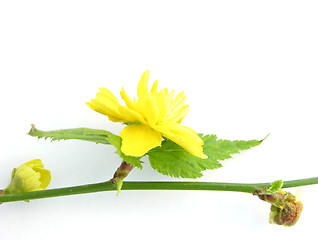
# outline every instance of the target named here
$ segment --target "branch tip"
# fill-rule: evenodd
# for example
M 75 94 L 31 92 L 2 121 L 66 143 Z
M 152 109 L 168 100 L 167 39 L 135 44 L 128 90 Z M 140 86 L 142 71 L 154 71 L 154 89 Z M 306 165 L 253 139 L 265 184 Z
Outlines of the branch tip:
M 264 137 L 261 141 L 260 139 L 260 143 L 261 143 L 267 139 L 270 134 L 271 133 L 268 133 L 265 138 Z

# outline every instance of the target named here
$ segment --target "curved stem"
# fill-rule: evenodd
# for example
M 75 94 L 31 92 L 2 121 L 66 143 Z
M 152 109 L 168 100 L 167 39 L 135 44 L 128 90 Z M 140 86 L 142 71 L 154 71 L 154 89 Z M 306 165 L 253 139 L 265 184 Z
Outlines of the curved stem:
M 270 187 L 271 183 L 257 183 L 251 184 L 233 183 L 211 182 L 125 182 L 121 190 L 193 190 L 216 191 L 228 191 L 250 193 L 254 193 L 255 189 L 266 187 Z M 117 191 L 117 187 L 110 181 L 105 182 L 64 188 L 51 189 L 47 190 L 23 193 L 15 194 L 10 194 L 0 195 L 0 202 L 10 202 L 28 200 L 63 196 L 107 191 Z M 289 181 L 284 182 L 283 188 L 287 188 L 303 186 L 307 185 L 318 184 L 318 176 L 313 178 L 309 178 Z

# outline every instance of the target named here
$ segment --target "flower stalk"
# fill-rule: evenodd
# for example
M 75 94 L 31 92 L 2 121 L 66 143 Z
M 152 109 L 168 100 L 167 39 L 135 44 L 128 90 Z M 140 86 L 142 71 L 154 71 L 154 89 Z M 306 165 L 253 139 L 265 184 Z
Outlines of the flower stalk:
M 260 189 L 266 187 L 270 187 L 272 183 L 257 183 L 251 184 L 233 183 L 211 182 L 139 182 L 125 181 L 121 190 L 192 190 L 215 191 L 226 191 L 241 192 L 253 194 L 256 189 Z M 112 183 L 112 181 L 107 181 L 105 182 L 71 187 L 52 189 L 47 190 L 13 194 L 0 195 L 0 202 L 9 202 L 30 200 L 37 199 L 56 197 L 89 193 L 108 191 L 117 191 L 117 186 Z M 284 181 L 284 186 L 281 188 L 289 188 L 309 185 L 318 184 L 318 176 L 313 178 L 309 178 L 289 181 Z
M 116 171 L 113 177 L 110 181 L 114 183 L 112 184 L 116 184 L 118 178 L 123 179 L 127 177 L 130 172 L 134 167 L 134 166 L 123 161 L 120 166 Z
M 130 164 L 123 161 L 120 166 L 116 171 L 113 177 L 110 181 L 115 185 L 117 186 L 117 196 L 122 188 L 123 184 L 123 179 L 127 177 L 130 172 L 131 172 L 134 167 L 134 166 Z

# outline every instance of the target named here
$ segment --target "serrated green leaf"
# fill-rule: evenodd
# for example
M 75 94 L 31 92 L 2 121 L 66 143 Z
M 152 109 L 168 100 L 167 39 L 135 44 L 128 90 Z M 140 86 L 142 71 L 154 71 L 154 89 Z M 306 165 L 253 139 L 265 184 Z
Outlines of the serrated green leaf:
M 150 164 L 157 171 L 162 174 L 174 177 L 187 178 L 198 178 L 202 176 L 202 171 L 216 169 L 223 166 L 218 161 L 231 158 L 231 154 L 239 153 L 241 150 L 245 150 L 258 145 L 262 142 L 258 140 L 242 141 L 218 140 L 215 135 L 200 135 L 204 142 L 203 151 L 209 157 L 206 159 L 201 159 L 190 154 L 173 142 L 169 140 L 164 140 L 161 147 L 158 147 L 148 152 Z
M 162 141 L 162 146 L 154 149 L 149 152 L 148 153 L 151 166 L 161 174 L 166 175 L 173 177 L 190 178 L 197 178 L 202 176 L 202 171 L 208 169 L 216 169 L 222 166 L 217 160 L 211 158 L 205 159 L 201 159 L 194 156 L 190 154 L 178 145 L 173 142 L 169 140 Z
M 140 159 L 141 159 L 140 157 L 136 157 L 128 156 L 123 153 L 122 154 L 121 147 L 122 141 L 121 137 L 118 136 L 113 134 L 109 134 L 108 137 L 109 142 L 117 149 L 117 153 L 125 162 L 129 164 L 137 167 L 141 169 L 142 167 L 142 165 Z
M 204 142 L 204 153 L 210 158 L 212 158 L 218 160 L 223 160 L 231 158 L 231 155 L 234 154 L 239 153 L 240 151 L 249 149 L 252 147 L 259 145 L 262 141 L 258 140 L 251 140 L 247 141 L 241 140 L 235 140 L 233 141 L 220 139 L 218 140 L 216 135 L 204 135 L 206 136 L 202 136 L 202 138 Z
M 111 144 L 117 149 L 116 153 L 118 153 L 121 158 L 126 162 L 139 168 L 142 168 L 140 158 L 137 157 L 127 156 L 121 152 L 121 139 L 120 137 L 109 132 L 104 130 L 93 129 L 87 128 L 82 128 L 66 129 L 50 131 L 44 131 L 38 130 L 33 125 L 28 135 L 40 138 L 49 139 L 52 141 L 67 140 L 73 139 L 74 140 L 81 140 L 98 143 L 107 144 Z
M 28 134 L 32 136 L 40 138 L 49 139 L 52 141 L 67 140 L 73 139 L 78 140 L 82 140 L 87 141 L 104 144 L 110 144 L 109 140 L 108 142 L 108 137 L 111 133 L 107 131 L 103 130 L 84 128 L 64 129 L 60 130 L 48 131 L 43 131 L 36 129 L 33 125 L 32 127 Z

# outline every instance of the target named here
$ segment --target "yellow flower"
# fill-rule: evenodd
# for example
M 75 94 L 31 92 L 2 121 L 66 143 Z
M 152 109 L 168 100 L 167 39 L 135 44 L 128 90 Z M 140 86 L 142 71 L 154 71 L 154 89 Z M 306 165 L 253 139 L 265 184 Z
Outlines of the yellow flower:
M 40 159 L 35 159 L 21 165 L 13 170 L 10 183 L 6 189 L 4 190 L 5 194 L 12 194 L 24 192 L 29 192 L 34 191 L 43 190 L 49 185 L 51 178 L 50 171 L 43 168 L 44 167 Z
M 174 97 L 174 90 L 170 92 L 165 88 L 158 92 L 158 81 L 155 81 L 150 91 L 148 91 L 149 71 L 146 69 L 140 80 L 137 89 L 138 99 L 132 100 L 125 92 L 123 88 L 120 94 L 125 103 L 125 106 L 120 104 L 117 98 L 106 88 L 100 88 L 96 98 L 87 103 L 89 107 L 98 112 L 107 116 L 112 122 L 122 122 L 128 125 L 121 131 L 122 145 L 121 150 L 126 155 L 138 157 L 142 156 L 147 153 L 151 149 L 161 145 L 162 137 L 168 138 L 180 146 L 193 155 L 202 158 L 207 158 L 202 149 L 203 141 L 191 128 L 181 125 L 183 118 L 187 115 L 189 106 L 185 104 L 185 99 L 184 92 L 181 92 Z

